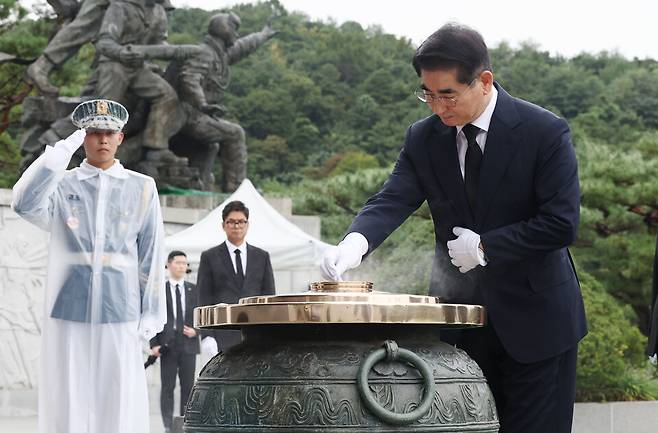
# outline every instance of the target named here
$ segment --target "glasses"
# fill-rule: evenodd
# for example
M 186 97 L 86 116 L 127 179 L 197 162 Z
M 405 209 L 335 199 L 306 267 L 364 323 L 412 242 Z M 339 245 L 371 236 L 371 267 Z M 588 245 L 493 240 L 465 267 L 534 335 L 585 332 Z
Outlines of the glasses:
M 232 220 L 227 220 L 223 223 L 228 226 L 239 227 L 243 227 L 247 225 L 248 221 L 246 220 L 234 220 L 230 219 Z
M 468 85 L 467 89 L 458 94 L 454 96 L 441 96 L 433 94 L 429 90 L 425 89 L 418 89 L 414 92 L 416 97 L 421 101 L 428 104 L 436 104 L 441 105 L 447 107 L 455 107 L 458 102 L 458 98 L 471 89 L 473 84 L 477 80 L 474 78 Z

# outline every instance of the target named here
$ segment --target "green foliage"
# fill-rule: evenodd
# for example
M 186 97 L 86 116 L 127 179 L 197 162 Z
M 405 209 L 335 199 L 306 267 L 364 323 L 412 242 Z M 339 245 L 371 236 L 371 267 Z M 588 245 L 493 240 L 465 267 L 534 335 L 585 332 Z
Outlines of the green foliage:
M 13 22 L 23 19 L 27 13 L 27 10 L 19 4 L 17 0 L 0 0 L 0 31 L 5 27 L 10 26 Z
M 20 117 L 22 113 L 22 107 L 20 103 L 29 90 L 22 79 L 26 66 L 14 63 L 3 63 L 0 67 L 0 188 L 11 188 L 17 179 L 20 157 L 18 137 L 21 132 L 20 127 Z M 20 59 L 33 59 L 40 53 L 46 43 L 52 27 L 51 22 L 45 19 L 33 20 L 26 19 L 26 10 L 15 0 L 0 0 L 0 52 L 12 55 Z
M 263 189 L 271 194 L 290 196 L 293 200 L 295 214 L 308 215 L 322 215 L 322 237 L 326 242 L 335 243 L 341 239 L 351 220 L 367 199 L 379 189 L 387 177 L 390 169 L 364 169 L 355 174 L 343 174 L 320 180 L 311 180 L 307 179 L 292 185 L 288 185 L 275 181 L 263 182 Z
M 566 63 L 557 66 L 551 67 L 548 71 L 547 75 L 542 79 L 546 93 L 541 104 L 542 105 L 568 118 L 572 118 L 580 113 L 585 112 L 592 107 L 598 104 L 604 89 L 604 85 L 597 76 L 589 74 L 582 68 Z
M 197 8 L 187 8 L 183 9 L 177 9 L 172 13 L 168 13 L 169 29 L 169 42 L 183 43 L 179 41 L 185 41 L 185 43 L 194 43 L 199 41 L 205 36 L 210 18 L 214 14 L 221 11 L 208 11 Z
M 621 107 L 614 103 L 604 101 L 597 105 L 590 107 L 587 111 L 583 111 L 576 115 L 572 123 L 572 127 L 588 135 L 591 139 L 613 143 L 631 143 L 636 142 L 641 134 L 644 127 L 642 120 L 635 112 L 621 109 Z
M 18 168 L 20 160 L 20 156 L 18 148 L 7 132 L 0 134 L 0 188 L 11 188 L 17 179 Z
M 95 50 L 92 44 L 85 44 L 79 51 L 76 56 L 64 64 L 63 67 L 54 73 L 52 81 L 59 84 L 60 88 L 60 95 L 65 96 L 79 96 L 92 72 L 91 66 L 95 55 Z
M 284 168 L 286 172 L 314 172 L 334 156 L 357 150 L 375 156 L 380 164 L 389 162 L 399 151 L 404 131 L 397 126 L 399 121 L 419 108 L 429 115 L 428 109 L 413 98 L 412 91 L 415 86 L 414 71 L 407 66 L 414 48 L 408 41 L 384 34 L 379 28 L 364 29 L 356 23 L 345 23 L 341 26 L 312 22 L 299 13 L 288 13 L 279 9 L 273 25 L 279 32 L 276 38 L 254 54 L 232 67 L 232 83 L 226 99 L 234 117 L 244 126 L 249 136 L 263 139 L 268 135 L 275 135 L 285 138 L 291 150 L 306 156 Z M 244 19 L 240 31 L 243 35 L 260 29 L 271 12 L 279 7 L 275 4 L 265 3 L 257 5 L 239 5 L 233 9 Z M 254 19 L 254 14 L 262 19 Z
M 333 162 L 336 164 L 328 164 L 328 168 L 330 168 L 329 175 L 335 175 L 355 173 L 366 169 L 379 167 L 379 163 L 375 157 L 362 152 L 354 151 L 339 155 L 337 155 L 335 159 L 331 159 L 327 162 Z
M 16 21 L 0 34 L 0 51 L 7 53 L 12 54 L 25 59 L 36 58 L 42 51 L 45 46 L 52 31 L 52 22 L 44 19 L 36 20 L 26 20 Z
M 264 177 L 275 179 L 285 179 L 286 167 L 292 164 L 298 164 L 301 155 L 291 151 L 286 140 L 280 136 L 274 135 L 268 135 L 264 140 L 254 139 L 249 141 L 251 152 L 249 159 L 248 172 L 249 177 L 257 183 Z M 259 167 L 258 171 L 253 170 L 252 167 Z
M 658 160 L 655 156 L 655 133 L 643 135 L 643 146 L 637 146 L 633 143 L 606 144 L 585 139 L 579 143 L 576 149 L 579 160 L 582 198 L 581 205 L 581 222 L 578 240 L 574 250 L 582 268 L 598 278 L 614 297 L 632 306 L 638 315 L 635 322 L 644 329 L 648 319 L 648 302 L 650 298 L 650 283 L 655 242 L 654 224 L 652 216 L 658 207 L 658 183 L 655 178 L 658 168 Z
M 658 68 L 654 67 L 652 70 L 641 68 L 630 70 L 623 75 L 615 79 L 610 85 L 610 96 L 614 102 L 619 105 L 621 109 L 636 113 L 644 122 L 649 127 L 654 128 L 658 128 L 658 116 L 656 116 L 658 109 Z
M 590 331 L 579 347 L 577 375 L 577 400 L 583 401 L 641 400 L 658 398 L 658 383 L 654 382 L 648 366 L 648 362 L 643 354 L 646 340 L 637 328 L 632 325 L 634 314 L 628 306 L 621 306 L 594 277 L 581 270 L 579 275 L 589 323 Z

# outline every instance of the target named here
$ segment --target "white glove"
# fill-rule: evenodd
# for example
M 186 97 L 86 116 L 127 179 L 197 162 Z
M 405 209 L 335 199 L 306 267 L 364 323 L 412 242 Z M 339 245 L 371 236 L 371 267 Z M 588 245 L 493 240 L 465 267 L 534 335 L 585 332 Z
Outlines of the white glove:
M 486 262 L 484 258 L 484 253 L 479 249 L 480 241 L 480 236 L 476 233 L 468 229 L 460 227 L 454 227 L 453 232 L 458 238 L 447 242 L 449 256 L 452 258 L 451 263 L 460 269 L 460 273 L 465 273 L 479 265 L 486 266 Z
M 649 361 L 654 365 L 658 365 L 658 355 L 656 354 L 653 355 L 649 357 Z
M 218 354 L 218 346 L 215 338 L 207 336 L 202 339 L 201 344 L 201 349 L 203 354 L 211 358 Z
M 69 153 L 73 154 L 83 143 L 86 136 L 86 129 L 78 129 L 66 138 L 59 141 L 55 143 L 55 147 L 62 147 L 66 149 Z
M 44 151 L 44 163 L 45 167 L 56 172 L 64 171 L 68 165 L 74 153 L 83 144 L 86 134 L 86 130 L 81 129 L 76 131 L 66 138 L 58 141 L 53 145 L 46 145 Z
M 341 281 L 343 273 L 349 269 L 356 268 L 361 262 L 363 255 L 368 251 L 368 241 L 361 233 L 353 232 L 347 235 L 337 246 L 329 248 L 324 257 L 321 266 L 321 271 L 324 278 L 333 281 Z

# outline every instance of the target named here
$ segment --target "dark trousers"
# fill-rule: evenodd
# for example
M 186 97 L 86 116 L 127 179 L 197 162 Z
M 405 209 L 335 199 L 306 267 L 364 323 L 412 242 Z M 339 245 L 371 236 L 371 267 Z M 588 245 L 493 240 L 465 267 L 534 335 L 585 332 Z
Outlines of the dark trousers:
M 181 397 L 180 400 L 180 414 L 184 414 L 184 409 L 186 405 L 194 383 L 196 354 L 191 353 L 187 353 L 175 346 L 170 348 L 161 358 L 161 396 L 160 401 L 162 418 L 165 428 L 171 428 L 173 419 L 174 393 L 176 382 L 176 376 L 178 375 L 180 382 Z
M 466 351 L 481 367 L 494 396 L 501 424 L 500 433 L 571 433 L 575 395 L 575 385 L 577 350 L 577 345 L 565 352 L 549 359 L 527 364 L 517 362 L 508 355 L 492 327 L 488 326 L 478 329 L 464 330 L 459 339 L 458 346 Z

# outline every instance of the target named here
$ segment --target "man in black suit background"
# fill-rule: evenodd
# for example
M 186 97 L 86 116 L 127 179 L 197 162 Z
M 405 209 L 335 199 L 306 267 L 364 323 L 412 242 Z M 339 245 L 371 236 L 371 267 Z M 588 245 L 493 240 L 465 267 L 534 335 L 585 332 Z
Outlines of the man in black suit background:
M 177 374 L 180 381 L 180 414 L 182 415 L 194 383 L 196 355 L 200 353 L 199 337 L 193 326 L 193 313 L 198 297 L 195 285 L 184 280 L 188 267 L 188 261 L 185 253 L 181 251 L 172 251 L 168 257 L 167 265 L 169 272 L 169 278 L 165 284 L 167 311 L 167 322 L 163 330 L 150 341 L 152 355 L 160 357 L 161 361 L 161 411 L 165 432 L 171 431 L 173 418 L 174 394 Z
M 240 201 L 231 201 L 222 210 L 222 227 L 228 239 L 221 244 L 203 252 L 200 259 L 197 282 L 199 297 L 199 305 L 213 305 L 219 303 L 236 303 L 239 299 L 244 297 L 275 294 L 275 288 L 273 271 L 269 255 L 266 251 L 246 243 L 245 239 L 249 225 L 249 209 Z M 212 356 L 241 342 L 241 331 L 231 330 L 202 331 L 202 349 L 205 354 Z
M 575 239 L 579 221 L 580 195 L 576 159 L 567 122 L 549 111 L 509 95 L 494 79 L 488 50 L 480 33 L 459 24 L 445 24 L 418 47 L 412 62 L 421 82 L 416 95 L 434 114 L 410 126 L 395 167 L 380 192 L 370 198 L 347 231 L 346 238 L 326 254 L 322 270 L 329 279 L 340 279 L 344 271 L 355 267 L 426 200 L 434 222 L 436 247 L 429 292 L 446 302 L 483 304 L 487 307 L 488 325 L 479 329 L 441 332 L 441 339 L 466 350 L 479 363 L 493 393 L 501 422 L 500 433 L 570 433 L 575 395 L 575 378 L 578 341 L 587 333 L 583 302 L 573 263 L 567 248 Z

